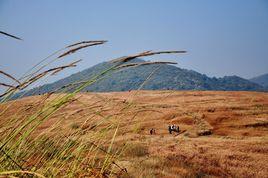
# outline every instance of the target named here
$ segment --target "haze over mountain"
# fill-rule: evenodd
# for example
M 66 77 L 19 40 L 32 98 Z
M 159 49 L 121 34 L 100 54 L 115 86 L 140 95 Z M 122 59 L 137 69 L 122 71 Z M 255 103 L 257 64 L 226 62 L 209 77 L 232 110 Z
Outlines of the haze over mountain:
M 175 66 L 163 64 L 155 64 L 151 65 L 148 65 L 136 67 L 124 68 L 113 72 L 107 76 L 93 84 L 85 88 L 83 91 L 105 92 L 114 91 L 124 91 L 140 89 L 149 90 L 214 90 L 237 91 L 260 91 L 264 90 L 264 87 L 250 81 L 237 76 L 227 76 L 220 78 L 213 77 L 211 78 L 205 75 L 192 70 L 183 69 Z M 70 84 L 80 82 L 90 79 L 114 65 L 108 62 L 103 62 L 77 73 L 50 84 L 47 84 L 30 90 L 25 92 L 24 96 L 43 94 L 49 92 L 56 91 L 67 91 L 63 86 Z M 131 62 L 141 62 L 144 60 L 136 59 Z M 62 86 L 64 89 L 59 90 Z M 146 80 L 150 75 L 150 79 Z M 22 93 L 18 94 L 22 96 Z
M 251 81 L 260 85 L 266 88 L 268 88 L 268 73 L 266 74 L 264 74 L 250 79 L 250 81 Z

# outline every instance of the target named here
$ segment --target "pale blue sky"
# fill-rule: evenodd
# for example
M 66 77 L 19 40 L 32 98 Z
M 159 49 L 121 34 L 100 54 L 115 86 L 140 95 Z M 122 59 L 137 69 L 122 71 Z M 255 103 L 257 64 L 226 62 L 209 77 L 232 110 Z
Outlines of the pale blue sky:
M 184 0 L 94 0 L 0 0 L 0 30 L 16 35 L 24 39 L 24 41 L 19 41 L 0 35 L 0 70 L 4 70 L 18 77 L 33 65 L 52 52 L 68 44 L 83 40 L 104 39 L 110 41 L 103 46 L 93 47 L 79 52 L 64 60 L 65 63 L 74 59 L 84 59 L 77 68 L 71 69 L 62 74 L 47 80 L 50 82 L 75 72 L 80 71 L 105 60 L 139 52 L 146 50 L 187 50 L 188 54 L 173 56 L 156 56 L 155 60 L 163 59 L 177 61 L 179 67 L 196 70 L 209 76 L 221 77 L 227 75 L 237 75 L 245 78 L 249 78 L 268 72 L 268 1 L 262 0 Z

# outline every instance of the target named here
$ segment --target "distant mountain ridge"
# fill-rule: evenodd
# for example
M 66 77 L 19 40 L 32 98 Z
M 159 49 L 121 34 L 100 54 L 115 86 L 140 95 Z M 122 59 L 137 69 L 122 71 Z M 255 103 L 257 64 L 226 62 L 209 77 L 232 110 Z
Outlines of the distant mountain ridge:
M 212 77 L 212 78 L 192 70 L 182 69 L 172 65 L 160 64 L 154 64 L 150 65 L 146 65 L 137 67 L 124 68 L 114 72 L 107 76 L 103 79 L 85 88 L 83 91 L 105 92 L 116 91 L 121 91 L 136 90 L 142 85 L 141 89 L 148 90 L 209 90 L 242 91 L 242 90 L 249 91 L 263 91 L 264 87 L 250 81 L 237 76 L 227 76 L 220 78 Z M 56 90 L 66 85 L 89 79 L 93 77 L 112 66 L 112 64 L 108 62 L 103 62 L 80 72 L 70 75 L 70 76 L 50 84 L 48 84 L 29 90 L 24 93 L 25 96 L 42 94 Z M 131 62 L 141 62 L 144 60 L 136 59 Z M 149 80 L 143 83 L 150 74 L 152 74 Z
M 258 84 L 268 89 L 268 73 L 266 74 L 264 74 L 253 78 L 249 79 L 250 81 Z

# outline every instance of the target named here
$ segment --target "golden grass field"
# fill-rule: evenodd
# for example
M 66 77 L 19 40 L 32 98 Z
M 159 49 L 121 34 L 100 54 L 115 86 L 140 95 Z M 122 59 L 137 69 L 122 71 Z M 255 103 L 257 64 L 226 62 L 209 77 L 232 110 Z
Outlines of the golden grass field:
M 97 132 L 106 135 L 101 137 L 101 149 L 110 150 L 111 153 L 117 153 L 114 162 L 122 168 L 126 168 L 127 172 L 109 176 L 126 177 L 248 177 L 257 177 L 264 178 L 268 176 L 268 93 L 256 92 L 195 91 L 131 91 L 127 92 L 95 93 L 80 93 L 67 105 L 63 107 L 42 123 L 30 136 L 33 139 L 42 135 L 59 144 L 68 138 L 91 141 L 98 136 L 91 136 Z M 14 128 L 18 127 L 22 121 L 26 119 L 49 101 L 64 94 L 56 94 L 50 95 L 44 95 L 28 97 L 0 104 L 0 138 Z M 39 156 L 39 152 L 31 150 L 31 154 L 25 156 L 23 167 L 32 170 L 40 164 L 37 172 L 42 173 L 42 169 L 49 176 L 48 169 L 41 166 L 51 157 Z M 87 169 L 87 164 L 76 164 L 76 172 L 71 176 L 80 177 L 100 176 L 93 173 L 92 169 Z M 177 134 L 168 134 L 168 124 L 178 124 L 183 133 Z M 106 132 L 104 128 L 109 128 L 110 124 L 115 122 L 118 127 L 112 148 L 108 148 L 116 129 L 111 129 Z M 105 153 L 99 151 L 93 160 L 101 160 Z M 65 167 L 61 167 L 57 175 L 64 175 L 68 174 Z M 156 130 L 156 134 L 150 135 L 149 131 L 152 127 Z M 212 131 L 211 135 L 201 136 L 205 131 Z M 85 152 L 79 156 L 84 158 L 91 156 Z M 78 160 L 69 159 L 68 164 Z M 115 164 L 108 169 L 115 169 Z M 58 147 L 49 147 L 53 149 Z M 51 163 L 48 165 L 56 165 Z

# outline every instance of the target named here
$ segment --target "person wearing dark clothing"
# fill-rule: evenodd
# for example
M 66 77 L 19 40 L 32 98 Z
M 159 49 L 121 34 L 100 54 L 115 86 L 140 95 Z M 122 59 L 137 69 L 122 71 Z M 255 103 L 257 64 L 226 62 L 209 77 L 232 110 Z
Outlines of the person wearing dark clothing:
M 174 125 L 169 125 L 168 128 L 170 134 L 172 134 L 172 131 L 177 132 L 179 133 L 180 129 L 179 131 L 179 126 L 177 126 L 173 124 Z
M 170 134 L 172 134 L 172 126 L 169 125 L 168 128 Z
M 179 126 L 177 126 L 177 132 L 180 132 Z

